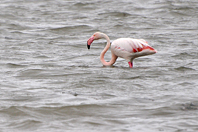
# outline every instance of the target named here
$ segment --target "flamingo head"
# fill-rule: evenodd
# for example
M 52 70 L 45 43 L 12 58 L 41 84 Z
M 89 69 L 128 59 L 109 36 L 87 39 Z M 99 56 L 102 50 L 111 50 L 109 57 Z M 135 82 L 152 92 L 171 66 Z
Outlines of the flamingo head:
M 87 48 L 90 49 L 90 47 L 91 43 L 95 40 L 101 39 L 102 38 L 102 34 L 99 32 L 94 33 L 88 40 L 87 43 Z

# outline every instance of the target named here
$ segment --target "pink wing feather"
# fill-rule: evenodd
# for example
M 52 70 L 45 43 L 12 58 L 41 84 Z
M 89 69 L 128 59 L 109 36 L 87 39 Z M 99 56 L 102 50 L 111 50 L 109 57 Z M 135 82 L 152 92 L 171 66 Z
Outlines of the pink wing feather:
M 148 45 L 146 41 L 142 39 L 138 39 L 124 38 L 120 38 L 122 39 L 118 39 L 112 42 L 114 43 L 111 43 L 115 45 L 115 48 L 130 52 L 131 53 L 142 52 L 140 51 L 146 50 L 146 49 L 155 51 L 152 47 Z

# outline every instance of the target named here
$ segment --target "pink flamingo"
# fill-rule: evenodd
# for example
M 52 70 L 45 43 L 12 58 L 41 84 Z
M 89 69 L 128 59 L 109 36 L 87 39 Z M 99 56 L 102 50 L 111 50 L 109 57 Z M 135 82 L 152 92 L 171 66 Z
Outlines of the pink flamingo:
M 96 40 L 103 38 L 104 38 L 107 40 L 107 44 L 103 51 L 102 51 L 100 55 L 100 59 L 103 65 L 105 66 L 109 66 L 113 65 L 118 57 L 124 58 L 128 63 L 130 68 L 134 67 L 133 66 L 133 60 L 138 57 L 148 55 L 155 54 L 157 51 L 149 45 L 148 45 L 146 41 L 142 39 L 141 39 L 121 38 L 116 40 L 112 42 L 112 44 L 111 45 L 109 37 L 105 34 L 100 32 L 96 32 L 88 39 L 87 44 L 87 48 L 90 49 L 90 46 L 93 41 Z M 108 62 L 105 61 L 104 58 L 105 53 L 107 52 L 110 46 L 111 46 L 111 51 L 112 57 L 110 61 Z

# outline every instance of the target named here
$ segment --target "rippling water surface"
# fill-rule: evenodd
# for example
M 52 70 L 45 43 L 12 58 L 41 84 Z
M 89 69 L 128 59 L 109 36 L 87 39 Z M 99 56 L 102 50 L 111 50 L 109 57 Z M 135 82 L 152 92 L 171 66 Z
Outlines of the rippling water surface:
M 73 0 L 4 0 L 0 2 L 0 84 L 0 127 L 2 132 L 15 131 L 52 131 L 56 132 L 69 131 L 89 131 L 93 132 L 102 131 L 122 131 L 149 132 L 160 131 L 175 132 L 198 131 L 198 47 L 198 0 L 119 0 L 115 1 L 87 0 L 81 1 Z M 86 47 L 86 41 L 96 31 L 104 32 L 110 37 L 111 41 L 121 37 L 142 38 L 146 40 L 152 46 L 159 51 L 157 54 L 135 59 L 133 69 L 128 68 L 128 64 L 125 60 L 120 58 L 112 67 L 103 67 L 99 59 L 100 53 L 106 44 L 105 40 L 95 41 L 89 51 Z M 108 51 L 105 57 L 106 60 L 110 60 L 110 51 Z

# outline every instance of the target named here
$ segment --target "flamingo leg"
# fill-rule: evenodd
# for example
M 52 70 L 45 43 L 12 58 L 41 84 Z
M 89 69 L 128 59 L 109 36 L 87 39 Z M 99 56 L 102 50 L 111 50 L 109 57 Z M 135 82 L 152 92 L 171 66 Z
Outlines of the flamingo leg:
M 133 66 L 133 63 L 132 62 L 128 62 L 130 68 L 134 67 Z

